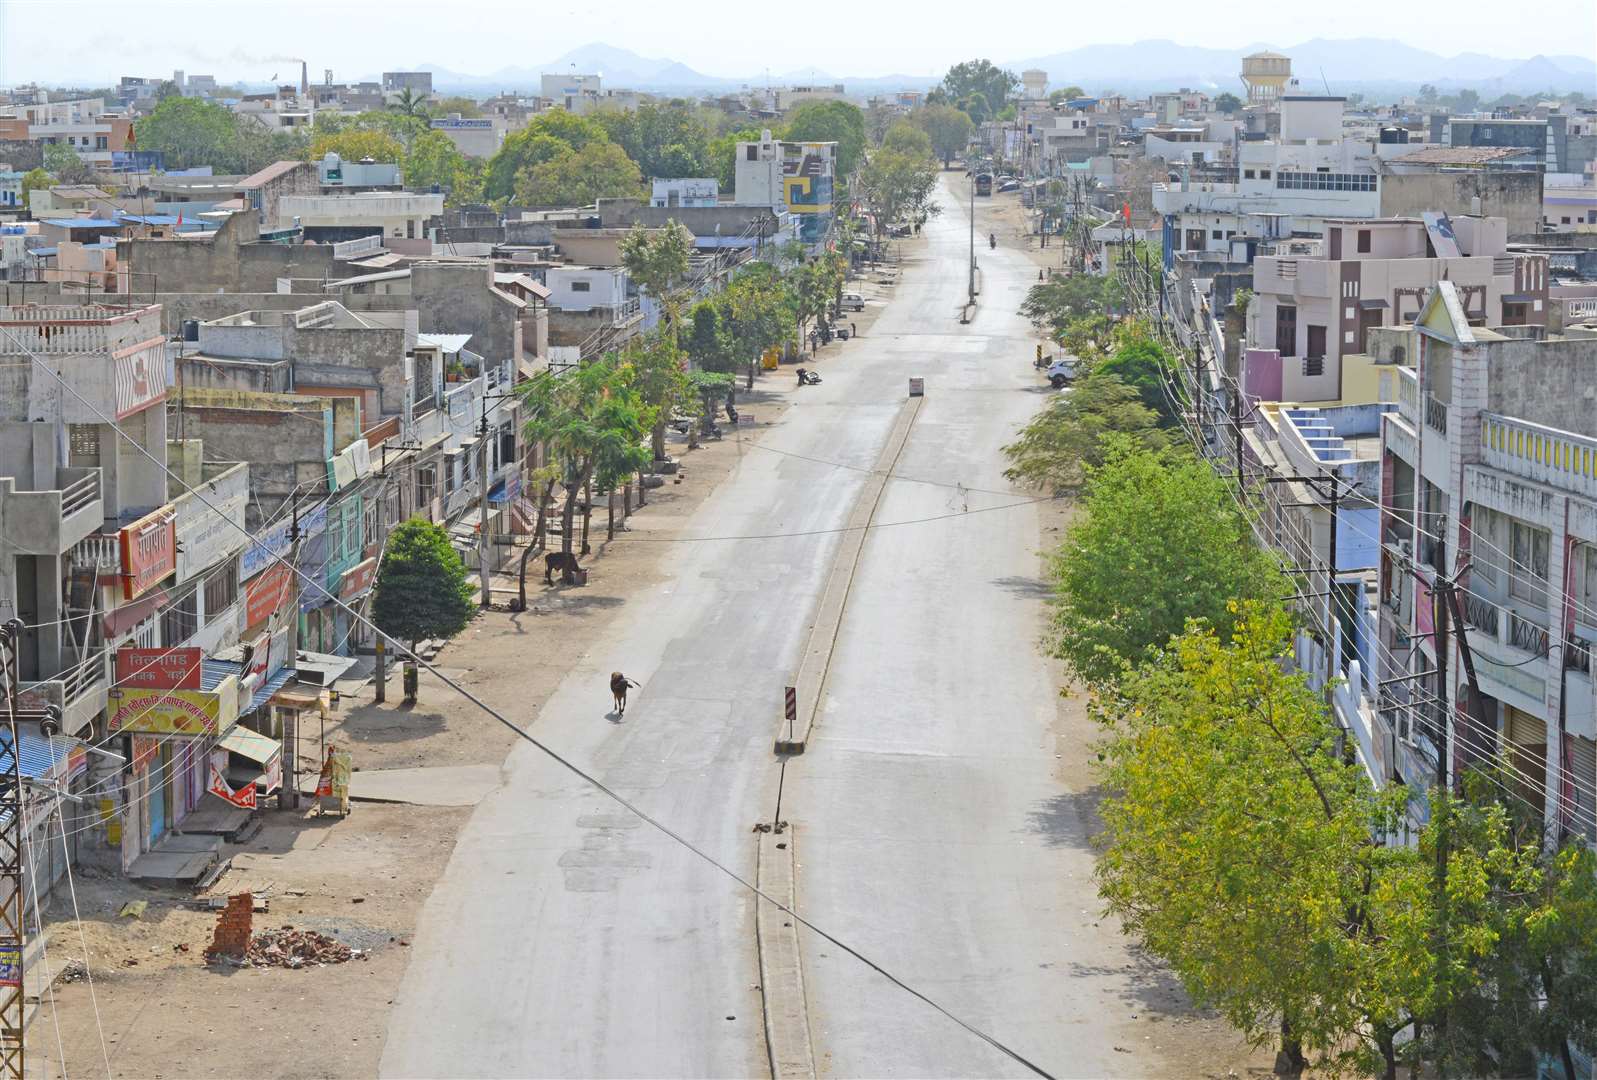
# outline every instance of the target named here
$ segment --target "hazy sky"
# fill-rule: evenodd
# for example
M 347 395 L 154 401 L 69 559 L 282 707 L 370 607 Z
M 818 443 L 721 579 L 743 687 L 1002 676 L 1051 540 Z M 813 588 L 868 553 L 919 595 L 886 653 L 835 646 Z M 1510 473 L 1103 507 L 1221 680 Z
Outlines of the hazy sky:
M 161 75 L 178 68 L 229 80 L 264 81 L 276 73 L 288 78 L 289 57 L 305 57 L 315 80 L 329 66 L 340 80 L 425 63 L 481 75 L 511 66 L 536 66 L 578 46 L 597 41 L 682 62 L 706 74 L 738 77 L 815 68 L 834 75 L 933 74 L 962 59 L 984 54 L 1001 63 L 1097 43 L 1165 38 L 1188 44 L 1229 49 L 1260 41 L 1286 47 L 1311 38 L 1398 37 L 1444 55 L 1473 51 L 1511 57 L 1566 53 L 1592 55 L 1597 37 L 1597 5 L 1591 0 L 1538 0 L 1532 12 L 1493 0 L 1344 0 L 1341 6 L 1304 0 L 1254 0 L 1201 4 L 1186 0 L 1142 0 L 1110 5 L 1071 4 L 1057 0 L 1018 0 L 997 4 L 950 0 L 870 0 L 848 4 L 694 0 L 677 4 L 640 0 L 532 0 L 244 0 L 0 0 L 0 87 L 33 80 L 110 82 L 120 74 Z

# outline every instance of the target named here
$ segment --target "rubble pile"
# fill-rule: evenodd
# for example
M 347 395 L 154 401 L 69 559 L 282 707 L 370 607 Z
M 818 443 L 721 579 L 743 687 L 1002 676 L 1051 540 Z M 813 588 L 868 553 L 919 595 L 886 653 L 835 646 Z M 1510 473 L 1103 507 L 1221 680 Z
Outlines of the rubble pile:
M 368 956 L 363 950 L 353 949 L 331 937 L 311 930 L 299 930 L 286 926 L 279 930 L 257 933 L 251 942 L 245 961 L 249 966 L 298 968 L 348 962 L 353 959 L 365 960 Z

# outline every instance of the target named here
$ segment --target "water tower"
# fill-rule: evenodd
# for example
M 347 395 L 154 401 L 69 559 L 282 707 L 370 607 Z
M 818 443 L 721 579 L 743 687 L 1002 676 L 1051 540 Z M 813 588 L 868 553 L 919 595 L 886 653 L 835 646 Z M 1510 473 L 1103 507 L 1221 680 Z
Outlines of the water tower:
M 1268 104 L 1276 102 L 1282 95 L 1292 76 L 1290 58 L 1282 54 L 1266 51 L 1245 56 L 1242 60 L 1241 79 L 1248 91 L 1248 103 L 1253 104 Z
M 1021 78 L 1023 90 L 1023 99 L 1033 101 L 1045 99 L 1048 79 L 1047 72 L 1036 69 L 1029 69 L 1022 72 Z

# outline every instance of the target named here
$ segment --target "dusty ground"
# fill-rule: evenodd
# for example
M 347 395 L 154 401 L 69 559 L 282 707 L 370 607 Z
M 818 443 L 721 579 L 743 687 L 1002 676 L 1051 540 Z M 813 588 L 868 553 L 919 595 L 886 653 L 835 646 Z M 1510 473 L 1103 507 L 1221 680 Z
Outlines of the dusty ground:
M 263 830 L 243 845 L 231 845 L 232 867 L 207 895 L 220 897 L 247 889 L 267 899 L 269 910 L 255 913 L 254 930 L 287 926 L 323 931 L 362 951 L 362 960 L 295 970 L 207 966 L 202 958 L 217 917 L 189 894 L 145 888 L 115 875 L 77 873 L 77 924 L 69 895 L 58 893 L 46 917 L 50 970 L 88 960 L 94 988 L 82 976 L 59 979 L 29 1030 L 29 1052 L 40 1075 L 102 1074 L 114 1077 L 344 1077 L 376 1075 L 393 993 L 404 971 L 417 914 L 448 858 L 471 809 L 357 802 L 349 818 L 268 809 Z M 485 612 L 437 654 L 436 665 L 518 723 L 533 725 L 546 699 L 628 599 L 658 581 L 658 565 L 668 545 L 626 541 L 669 539 L 738 463 L 747 440 L 781 416 L 795 387 L 791 367 L 760 375 L 751 394 L 739 389 L 738 410 L 750 420 L 691 453 L 679 439 L 671 450 L 682 461 L 681 480 L 653 490 L 613 542 L 606 543 L 602 510 L 593 517 L 589 584 L 582 588 L 545 587 L 539 560 L 529 562 L 527 613 Z M 417 706 L 404 707 L 397 671 L 391 671 L 386 704 L 375 704 L 371 685 L 345 698 L 327 726 L 326 739 L 350 745 L 357 770 L 500 763 L 516 735 L 423 671 Z M 865 312 L 845 314 L 865 337 L 892 289 L 867 278 L 847 285 L 868 299 Z M 318 766 L 320 731 L 302 732 L 302 787 L 311 784 Z M 515 566 L 495 577 L 495 599 L 503 603 L 516 593 Z M 841 350 L 833 343 L 804 362 L 824 375 Z M 139 918 L 118 914 L 130 899 L 148 902 Z

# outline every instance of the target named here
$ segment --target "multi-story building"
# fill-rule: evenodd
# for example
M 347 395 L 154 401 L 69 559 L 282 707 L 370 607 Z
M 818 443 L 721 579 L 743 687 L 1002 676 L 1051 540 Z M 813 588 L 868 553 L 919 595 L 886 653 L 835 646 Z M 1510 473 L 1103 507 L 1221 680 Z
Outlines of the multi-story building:
M 427 221 L 442 215 L 444 198 L 443 194 L 369 191 L 353 194 L 285 195 L 278 202 L 278 221 L 297 221 L 305 238 L 321 243 L 356 239 L 373 235 L 390 238 L 425 239 Z
M 597 74 L 581 74 L 573 73 L 543 73 L 540 82 L 540 96 L 553 106 L 578 114 L 587 112 L 600 95 L 602 84 L 601 76 Z
M 1261 246 L 1253 267 L 1253 299 L 1249 305 L 1244 387 L 1255 398 L 1295 402 L 1374 399 L 1369 364 L 1352 373 L 1344 370 L 1343 356 L 1366 352 L 1366 337 L 1372 328 L 1407 325 L 1417 314 L 1435 282 L 1452 281 L 1471 319 L 1480 322 L 1546 326 L 1548 276 L 1544 257 L 1509 253 L 1504 219 L 1431 215 L 1429 219 L 1326 219 L 1321 239 L 1282 241 Z
M 131 117 L 108 111 L 103 100 L 95 98 L 50 103 L 0 106 L 0 140 L 26 141 L 46 145 L 54 144 L 69 147 L 86 163 L 109 170 L 113 164 L 113 155 L 129 150 L 133 122 Z
M 739 205 L 784 208 L 798 217 L 800 239 L 807 243 L 818 243 L 829 233 L 833 215 L 833 197 L 836 142 L 799 142 L 775 140 L 769 130 L 764 130 L 759 141 L 737 142 L 735 170 L 735 200 Z
M 384 95 L 398 95 L 407 89 L 414 95 L 425 97 L 430 96 L 433 92 L 433 77 L 430 71 L 394 71 L 381 73 L 381 90 Z
M 1280 134 L 1278 139 L 1243 141 L 1237 144 L 1235 182 L 1194 181 L 1185 172 L 1182 181 L 1154 185 L 1153 208 L 1164 218 L 1164 253 L 1168 264 L 1181 257 L 1247 264 L 1258 243 L 1321 233 L 1327 218 L 1367 218 L 1377 216 L 1380 207 L 1378 153 L 1368 142 L 1343 138 L 1341 119 L 1346 98 L 1289 93 L 1279 98 Z
M 1593 694 L 1591 654 L 1597 639 L 1597 425 L 1593 421 L 1597 332 L 1570 330 L 1567 336 L 1547 336 L 1534 326 L 1487 328 L 1471 320 L 1462 291 L 1448 280 L 1434 286 L 1412 327 L 1402 362 L 1390 371 L 1398 409 L 1385 415 L 1382 433 L 1382 549 L 1380 570 L 1381 714 L 1389 724 L 1394 775 L 1420 790 L 1474 762 L 1506 753 L 1518 794 L 1542 812 L 1549 834 L 1579 834 L 1597 840 L 1597 695 Z M 1457 580 L 1464 624 L 1447 639 L 1447 656 L 1437 656 L 1435 597 L 1442 578 Z M 1461 653 L 1468 647 L 1480 696 L 1474 701 Z
M 500 148 L 508 132 L 522 125 L 524 121 L 514 124 L 503 116 L 463 117 L 456 112 L 446 117 L 433 118 L 429 122 L 429 128 L 446 136 L 462 154 L 473 157 L 485 158 L 490 157 Z

